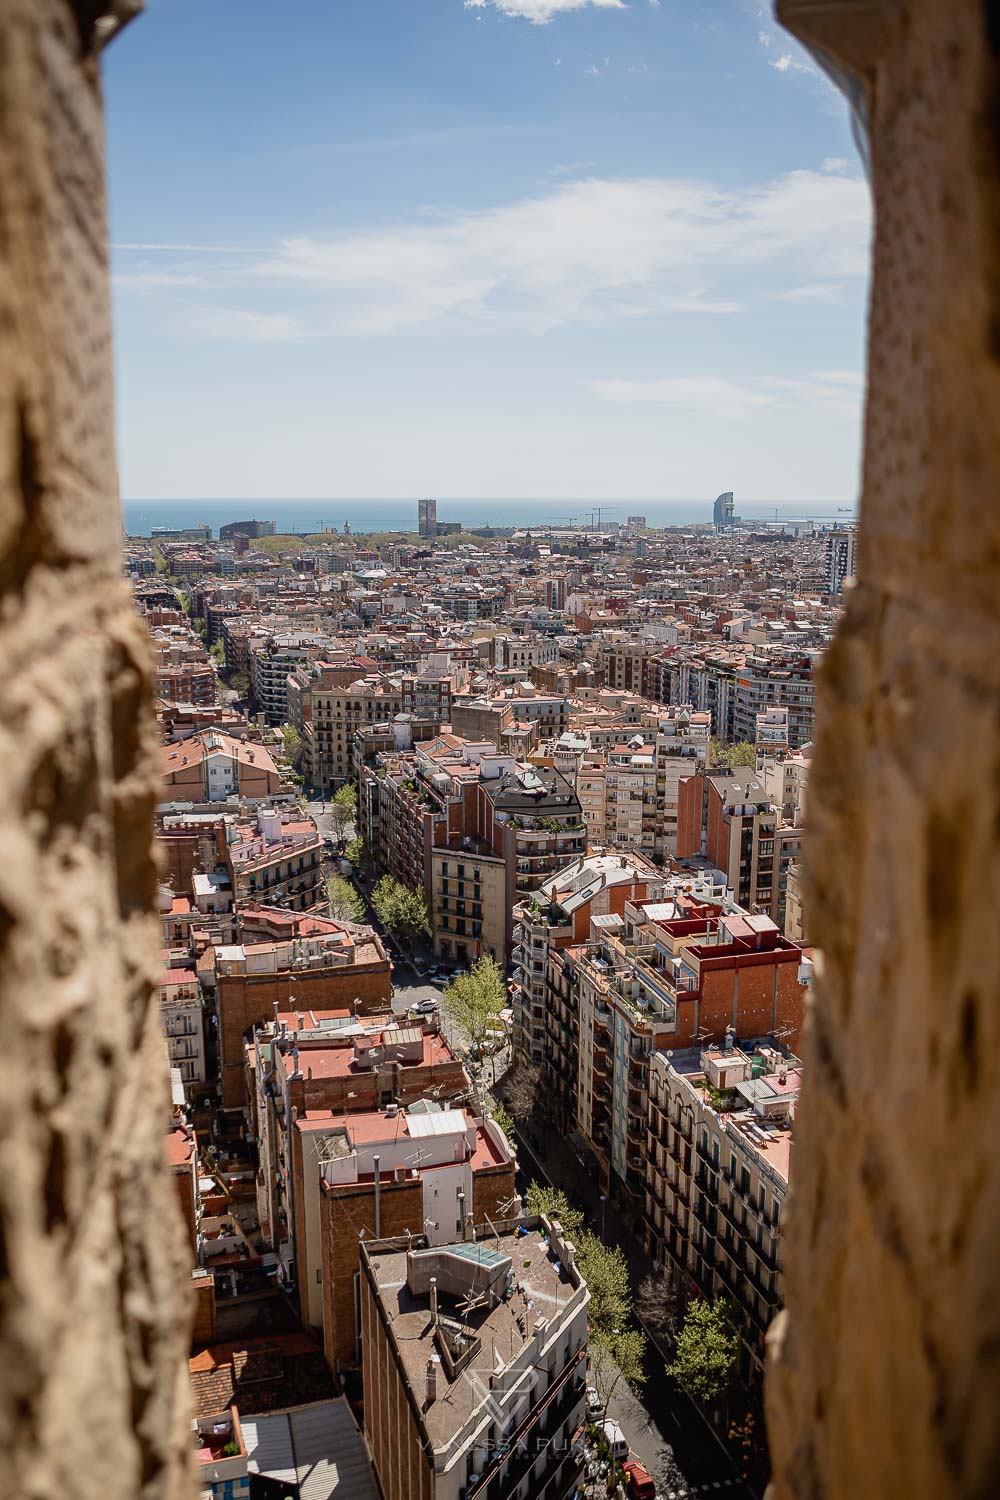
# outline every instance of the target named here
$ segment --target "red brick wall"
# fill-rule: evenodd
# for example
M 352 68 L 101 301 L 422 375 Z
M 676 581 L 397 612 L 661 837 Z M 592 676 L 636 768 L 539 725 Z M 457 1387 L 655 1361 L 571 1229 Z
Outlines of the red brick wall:
M 677 852 L 678 858 L 684 858 L 700 853 L 702 791 L 702 778 L 696 775 L 680 779 L 678 786 L 678 829 Z
M 375 1196 L 373 1182 L 339 1187 L 322 1186 L 320 1206 L 323 1273 L 323 1334 L 325 1355 L 332 1368 L 355 1365 L 355 1332 L 354 1275 L 360 1264 L 360 1231 L 363 1227 L 368 1238 L 375 1238 Z M 423 1190 L 420 1180 L 410 1179 L 403 1182 L 383 1181 L 380 1190 L 381 1235 L 388 1238 L 410 1232 L 415 1235 L 423 1233 Z
M 349 1112 L 380 1108 L 380 1073 L 376 1070 L 371 1072 L 353 1072 L 343 1077 L 312 1079 L 306 1078 L 291 1085 L 291 1102 L 301 1110 L 343 1109 Z M 443 1094 L 461 1091 L 465 1085 L 465 1076 L 461 1063 L 453 1060 L 446 1063 L 400 1068 L 400 1091 L 396 1096 L 403 1105 L 423 1097 L 433 1088 L 441 1087 Z M 299 1053 L 299 1068 L 308 1076 L 309 1051 L 304 1047 Z M 381 1074 L 383 1078 L 392 1075 L 387 1071 Z
M 364 1270 L 361 1279 L 362 1318 L 365 1355 L 363 1363 L 364 1381 L 365 1428 L 382 1492 L 387 1500 L 433 1500 L 435 1487 L 431 1462 L 424 1454 L 421 1433 L 394 1357 L 385 1325 L 379 1315 L 377 1303 Z
M 677 1046 L 694 1045 L 699 1032 L 703 1041 L 719 1042 L 723 1040 L 726 1028 L 732 1024 L 735 1010 L 737 1034 L 743 1038 L 767 1034 L 775 1030 L 783 1033 L 781 1040 L 795 1052 L 799 1044 L 806 988 L 797 981 L 798 961 L 795 957 L 777 964 L 766 955 L 759 958 L 749 955 L 736 966 L 714 970 L 703 969 L 701 995 L 677 999 Z
M 723 814 L 724 803 L 721 796 L 710 783 L 708 787 L 707 831 L 706 854 L 720 870 L 729 875 L 730 846 L 729 840 L 730 826 L 724 819 Z
M 793 1028 L 782 1040 L 795 1051 L 799 1039 L 805 992 L 797 977 L 798 957 L 777 964 L 749 956 L 735 967 L 716 970 L 702 969 L 699 1027 L 711 1031 L 711 1040 L 721 1040 L 727 1027 L 735 1022 L 737 1034 L 746 1037 L 766 1034 L 776 1029 Z
M 245 1079 L 243 1041 L 247 1029 L 273 1018 L 275 999 L 285 1011 L 294 1007 L 301 1009 L 352 1009 L 354 998 L 361 998 L 360 1014 L 375 1014 L 390 1009 L 391 967 L 387 960 L 381 964 L 321 971 L 296 971 L 294 985 L 290 985 L 290 973 L 261 976 L 219 975 L 217 999 L 223 1107 L 234 1108 L 245 1104 Z
M 369 1239 L 375 1234 L 374 1183 L 366 1183 L 336 1188 L 323 1185 L 320 1204 L 324 1299 L 324 1351 L 332 1367 L 353 1365 L 355 1357 L 355 1336 L 353 1276 L 359 1265 L 359 1231 L 363 1226 Z M 423 1182 L 409 1178 L 405 1182 L 383 1181 L 381 1189 L 381 1236 L 389 1238 L 409 1232 L 417 1236 L 423 1233 Z M 473 1201 L 470 1209 L 476 1226 L 505 1216 L 500 1210 L 515 1194 L 513 1163 L 473 1172 Z
M 192 1346 L 211 1343 L 216 1337 L 216 1310 L 214 1278 L 210 1272 L 200 1271 L 191 1277 L 194 1311 L 192 1331 Z
M 515 1194 L 514 1167 L 513 1162 L 500 1166 L 478 1170 L 473 1173 L 473 1201 L 471 1209 L 474 1225 L 478 1227 L 486 1222 L 486 1215 L 495 1224 L 498 1218 L 510 1217 L 510 1212 L 502 1213 L 501 1206 L 507 1204 Z

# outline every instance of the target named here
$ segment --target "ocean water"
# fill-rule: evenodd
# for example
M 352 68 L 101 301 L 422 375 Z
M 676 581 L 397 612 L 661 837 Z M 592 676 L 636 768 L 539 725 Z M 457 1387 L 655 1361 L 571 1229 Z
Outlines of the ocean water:
M 353 532 L 417 531 L 417 499 L 263 500 L 126 500 L 123 504 L 123 521 L 130 536 L 148 535 L 155 526 L 186 527 L 207 522 L 216 534 L 220 526 L 232 521 L 252 519 L 275 520 L 278 532 L 319 532 L 324 529 L 342 530 L 345 520 Z M 437 501 L 437 520 L 459 522 L 469 528 L 486 525 L 524 527 L 564 524 L 591 525 L 597 519 L 594 501 L 449 499 Z M 651 528 L 712 521 L 713 498 L 632 501 L 617 500 L 601 506 L 600 520 L 624 523 L 629 515 L 643 515 Z M 821 505 L 813 502 L 736 500 L 736 515 L 755 520 L 810 520 L 846 523 L 852 520 L 855 508 L 847 499 Z

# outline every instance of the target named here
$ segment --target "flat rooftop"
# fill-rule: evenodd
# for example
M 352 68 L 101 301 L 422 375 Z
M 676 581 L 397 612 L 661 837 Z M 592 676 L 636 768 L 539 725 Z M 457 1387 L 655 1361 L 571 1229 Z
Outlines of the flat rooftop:
M 434 1449 L 445 1449 L 476 1409 L 487 1405 L 491 1375 L 518 1357 L 542 1319 L 554 1320 L 576 1291 L 575 1281 L 550 1250 L 546 1233 L 538 1226 L 522 1234 L 511 1231 L 464 1246 L 442 1246 L 439 1250 L 472 1255 L 483 1249 L 511 1260 L 514 1288 L 493 1306 L 490 1299 L 471 1311 L 447 1294 L 439 1293 L 439 1315 L 450 1323 L 459 1322 L 481 1345 L 468 1365 L 450 1380 L 444 1361 L 437 1367 L 437 1398 L 423 1411 L 423 1422 Z M 428 1359 L 439 1351 L 431 1320 L 429 1294 L 411 1294 L 407 1287 L 407 1252 L 403 1249 L 374 1249 L 367 1252 L 380 1298 L 408 1380 L 420 1406 L 424 1405 Z
M 328 1046 L 310 1044 L 299 1052 L 298 1065 L 303 1074 L 315 1080 L 326 1078 L 370 1076 L 374 1070 L 371 1064 L 363 1065 L 357 1062 L 353 1042 L 355 1034 L 352 1028 L 342 1043 Z M 422 1048 L 420 1057 L 409 1060 L 405 1057 L 399 1061 L 404 1070 L 419 1067 L 440 1067 L 457 1062 L 441 1033 L 424 1033 L 421 1038 Z M 364 1035 L 375 1045 L 381 1045 L 385 1032 L 364 1031 Z M 388 1028 L 390 1049 L 394 1044 L 394 1028 Z M 290 1070 L 292 1060 L 287 1053 L 287 1061 Z M 395 1044 L 400 1044 L 396 1036 Z

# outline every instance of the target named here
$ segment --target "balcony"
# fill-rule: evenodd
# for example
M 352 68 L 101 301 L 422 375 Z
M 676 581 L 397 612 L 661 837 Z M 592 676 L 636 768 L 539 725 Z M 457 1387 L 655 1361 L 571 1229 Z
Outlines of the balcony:
M 514 1494 L 537 1463 L 542 1451 L 538 1446 L 540 1434 L 533 1430 L 543 1421 L 546 1435 L 552 1436 L 584 1399 L 585 1379 L 579 1367 L 586 1353 L 586 1345 L 582 1345 L 547 1391 L 510 1435 L 479 1479 L 464 1490 L 465 1500 L 506 1500 Z M 561 1454 L 534 1480 L 533 1493 L 540 1495 L 566 1461 L 575 1454 Z M 518 1451 L 523 1445 L 527 1452 Z

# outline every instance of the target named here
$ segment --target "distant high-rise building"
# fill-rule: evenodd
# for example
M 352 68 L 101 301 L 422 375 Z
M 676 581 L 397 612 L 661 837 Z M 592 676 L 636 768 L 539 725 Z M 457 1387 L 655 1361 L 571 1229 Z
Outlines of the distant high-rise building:
M 827 541 L 827 592 L 833 596 L 841 593 L 844 581 L 855 577 L 855 560 L 856 534 L 854 530 L 842 529 L 833 532 Z
M 627 527 L 630 531 L 635 532 L 645 530 L 647 525 L 647 520 L 645 515 L 630 515 L 627 519 Z
M 240 533 L 251 538 L 276 535 L 276 521 L 253 520 L 230 522 L 220 527 L 219 536 L 220 540 L 227 540 Z
M 436 500 L 428 498 L 421 498 L 418 502 L 418 531 L 420 536 L 426 538 L 437 536 Z
M 716 527 L 722 529 L 732 525 L 734 521 L 734 492 L 724 492 L 717 497 L 714 503 L 713 514 L 713 520 Z

